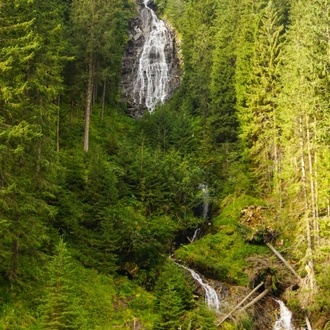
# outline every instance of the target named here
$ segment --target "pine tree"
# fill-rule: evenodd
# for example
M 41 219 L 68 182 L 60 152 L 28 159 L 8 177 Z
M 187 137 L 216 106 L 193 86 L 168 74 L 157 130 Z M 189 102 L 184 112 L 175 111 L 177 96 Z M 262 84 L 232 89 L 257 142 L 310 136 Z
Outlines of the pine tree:
M 167 263 L 157 281 L 155 289 L 155 294 L 157 299 L 156 304 L 156 310 L 162 317 L 153 329 L 164 329 L 173 330 L 178 328 L 183 323 L 180 320 L 185 310 L 192 306 L 192 293 L 189 286 L 189 282 L 185 277 L 181 268 L 173 263 Z
M 281 174 L 287 195 L 283 198 L 290 203 L 289 208 L 293 215 L 299 215 L 300 220 L 297 237 L 304 237 L 305 244 L 299 246 L 297 253 L 309 272 L 306 294 L 302 294 L 300 298 L 304 307 L 313 302 L 317 289 L 317 284 L 315 280 L 315 257 L 320 243 L 319 228 L 319 214 L 327 212 L 328 191 L 323 184 L 327 179 L 329 170 L 326 159 L 330 159 L 327 149 L 328 141 L 323 133 L 327 126 L 328 112 L 328 95 L 324 92 L 330 89 L 327 77 L 329 42 L 327 27 L 329 23 L 329 15 L 328 6 L 325 1 L 307 2 L 298 1 L 292 5 L 291 16 L 292 24 L 288 33 L 288 44 L 285 49 L 285 65 L 282 76 L 283 92 L 281 99 L 281 143 L 284 149 Z
M 246 106 L 246 92 L 247 88 L 251 83 L 252 63 L 251 61 L 255 52 L 255 42 L 260 20 L 260 10 L 264 5 L 265 1 L 261 0 L 260 1 L 248 0 L 242 0 L 239 7 L 239 20 L 238 24 L 239 28 L 239 33 L 236 41 L 237 43 L 236 48 L 235 79 L 236 101 L 236 107 L 238 111 L 244 112 L 243 108 Z
M 40 307 L 42 322 L 43 326 L 47 329 L 59 330 L 66 329 L 81 329 L 81 324 L 79 324 L 79 308 L 75 299 L 76 292 L 75 294 L 72 281 L 73 262 L 67 250 L 65 243 L 61 239 L 56 247 L 54 255 L 48 264 L 46 276 L 47 280 L 45 291 Z
M 202 128 L 203 140 L 207 141 L 209 132 L 207 119 L 208 119 L 210 107 L 210 78 L 212 63 L 213 37 L 216 31 L 212 26 L 216 17 L 217 1 L 209 0 L 204 2 L 200 1 L 195 2 L 189 1 L 186 5 L 184 18 L 182 23 L 184 30 L 182 41 L 182 51 L 184 59 L 184 67 L 185 73 L 182 84 L 182 88 L 185 93 L 186 100 L 190 103 L 189 107 L 192 114 L 200 114 L 202 121 Z
M 255 52 L 251 62 L 251 80 L 246 92 L 246 105 L 239 114 L 241 133 L 241 137 L 245 143 L 247 149 L 246 151 L 251 162 L 252 168 L 261 191 L 265 194 L 269 194 L 274 191 L 280 199 L 280 192 L 279 173 L 280 161 L 279 138 L 280 134 L 278 108 L 276 101 L 280 93 L 279 70 L 281 62 L 281 54 L 283 46 L 283 26 L 279 12 L 276 8 L 273 1 L 269 1 L 267 7 L 263 10 L 263 14 L 257 34 L 255 45 Z
M 237 138 L 237 124 L 236 109 L 235 80 L 236 44 L 237 31 L 238 27 L 238 1 L 223 1 L 218 11 L 218 16 L 216 20 L 216 25 L 219 29 L 214 38 L 215 48 L 213 52 L 213 62 L 211 76 L 211 82 L 210 87 L 212 104 L 211 102 L 212 115 L 210 119 L 213 139 L 218 143 L 229 141 L 235 141 Z
M 102 112 L 101 117 L 104 118 L 104 107 L 107 90 L 112 87 L 111 95 L 115 99 L 117 98 L 120 76 L 120 61 L 125 39 L 124 29 L 128 11 L 125 7 L 125 2 L 101 0 L 72 0 L 71 17 L 73 33 L 73 42 L 75 46 L 75 69 L 74 74 L 77 75 L 77 79 L 82 80 L 85 84 L 86 91 L 85 95 L 84 138 L 84 145 L 83 149 L 86 153 L 89 149 L 89 142 L 90 120 L 93 106 L 97 97 L 98 86 L 101 82 L 102 90 Z
M 53 196 L 54 189 L 56 160 L 55 155 L 55 121 L 57 110 L 55 101 L 61 89 L 61 75 L 64 59 L 61 55 L 63 45 L 61 24 L 62 20 L 61 11 L 57 6 L 57 2 L 53 1 L 48 2 L 19 0 L 7 3 L 1 7 L 3 18 L 0 22 L 0 37 L 2 41 L 2 47 L 0 53 L 1 86 L 0 99 L 0 104 L 2 116 L 2 133 L 0 137 L 1 154 L 0 159 L 1 173 L 0 192 L 2 200 L 0 213 L 7 225 L 2 233 L 3 237 L 3 250 L 6 256 L 1 269 L 12 280 L 17 279 L 21 262 L 26 262 L 25 269 L 27 273 L 33 274 L 33 265 L 32 260 L 38 256 L 38 252 L 46 237 L 45 220 L 53 216 L 55 210 L 47 203 Z

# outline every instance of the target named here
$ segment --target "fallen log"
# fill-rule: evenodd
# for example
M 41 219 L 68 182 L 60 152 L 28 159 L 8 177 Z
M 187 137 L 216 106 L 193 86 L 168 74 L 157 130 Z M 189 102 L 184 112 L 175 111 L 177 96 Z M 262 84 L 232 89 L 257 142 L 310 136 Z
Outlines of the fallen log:
M 304 311 L 306 326 L 307 324 L 307 329 L 309 330 L 313 330 L 311 324 L 309 320 L 308 315 L 306 311 Z
M 302 280 L 302 279 L 297 273 L 294 269 L 284 258 L 270 243 L 266 243 L 266 244 L 272 251 L 284 264 L 291 272 L 294 275 L 300 280 Z
M 233 308 L 230 313 L 229 313 L 219 322 L 217 326 L 219 326 L 235 312 L 247 299 L 261 287 L 264 283 L 265 282 L 261 282 L 258 286 L 253 289 L 248 295 Z
M 265 289 L 264 291 L 249 303 L 240 309 L 239 311 L 243 311 L 250 307 L 256 303 L 268 294 L 270 290 L 269 289 Z
M 273 252 L 284 264 L 291 272 L 294 275 L 300 280 L 298 281 L 302 281 L 302 280 L 301 276 L 299 276 L 292 266 L 288 263 L 280 253 L 268 242 L 266 244 Z M 308 316 L 307 312 L 304 309 L 305 319 L 305 320 L 307 327 L 308 330 L 312 330 L 312 327 L 310 322 Z

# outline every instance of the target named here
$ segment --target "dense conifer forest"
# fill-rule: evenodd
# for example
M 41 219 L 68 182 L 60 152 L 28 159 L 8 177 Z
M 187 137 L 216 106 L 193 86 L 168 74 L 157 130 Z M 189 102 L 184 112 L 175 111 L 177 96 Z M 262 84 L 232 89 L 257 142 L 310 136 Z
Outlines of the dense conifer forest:
M 223 314 L 232 310 L 237 302 L 229 300 L 220 316 L 208 309 L 188 272 L 174 264 L 173 259 L 197 270 L 211 280 L 217 281 L 242 298 L 260 282 L 265 280 L 269 296 L 281 297 L 295 314 L 296 326 L 305 327 L 308 319 L 313 329 L 330 329 L 330 71 L 330 6 L 326 0 L 155 0 L 158 15 L 174 27 L 182 69 L 181 86 L 169 101 L 139 119 L 132 118 L 121 100 L 121 57 L 127 44 L 129 21 L 138 14 L 134 0 L 0 0 L 0 329 L 87 329 L 196 329 L 263 329 L 256 320 L 257 304 L 219 324 Z M 300 280 L 293 279 L 265 243 L 273 244 L 295 269 Z M 210 210 L 205 217 L 202 211 L 205 196 L 201 187 L 208 187 Z M 201 230 L 198 239 L 191 243 L 191 238 L 196 228 Z

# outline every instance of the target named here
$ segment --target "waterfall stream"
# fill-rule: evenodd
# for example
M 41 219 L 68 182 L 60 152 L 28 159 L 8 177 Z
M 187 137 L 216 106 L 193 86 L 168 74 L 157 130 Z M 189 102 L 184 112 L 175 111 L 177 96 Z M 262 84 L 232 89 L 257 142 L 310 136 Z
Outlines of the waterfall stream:
M 210 310 L 214 310 L 217 313 L 219 313 L 221 304 L 218 295 L 214 289 L 209 285 L 206 283 L 204 283 L 202 279 L 199 274 L 198 274 L 193 270 L 180 264 L 176 263 L 179 267 L 181 267 L 190 272 L 194 280 L 198 282 L 203 289 L 205 294 L 205 300 Z
M 144 105 L 148 108 L 149 112 L 153 111 L 157 104 L 162 103 L 166 100 L 169 90 L 170 71 L 166 57 L 166 53 L 173 53 L 173 39 L 164 22 L 158 18 L 153 10 L 148 5 L 149 0 L 144 0 L 144 7 L 141 12 L 141 16 L 144 23 L 143 34 L 145 36 L 145 40 L 139 62 L 136 79 L 134 82 L 133 95 L 135 103 Z M 168 52 L 168 48 L 170 48 L 170 52 Z
M 191 240 L 191 244 L 192 243 L 196 240 L 197 236 L 200 231 L 200 228 L 197 228 L 195 231 Z
M 202 216 L 204 220 L 208 218 L 209 212 L 210 203 L 210 199 L 208 185 L 206 184 L 200 184 L 199 186 L 202 192 L 203 204 L 203 211 Z
M 294 329 L 291 322 L 292 317 L 292 313 L 285 305 L 282 301 L 278 300 L 275 301 L 280 305 L 280 318 L 276 321 L 274 325 L 273 330 L 294 330 Z

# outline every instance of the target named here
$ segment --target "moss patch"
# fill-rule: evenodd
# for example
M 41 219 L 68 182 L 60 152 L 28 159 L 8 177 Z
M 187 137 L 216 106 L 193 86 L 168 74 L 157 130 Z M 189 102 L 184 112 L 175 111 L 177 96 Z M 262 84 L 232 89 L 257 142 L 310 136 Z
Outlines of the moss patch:
M 250 256 L 255 254 L 262 255 L 268 252 L 268 247 L 246 243 L 245 238 L 246 229 L 239 224 L 239 219 L 243 208 L 251 204 L 258 205 L 265 205 L 262 201 L 246 195 L 239 198 L 228 201 L 219 216 L 214 219 L 214 223 L 213 234 L 209 234 L 189 245 L 183 246 L 175 252 L 175 256 L 186 264 L 196 269 L 200 270 L 203 274 L 224 282 L 242 285 L 248 284 L 248 268 L 250 264 L 246 259 Z

